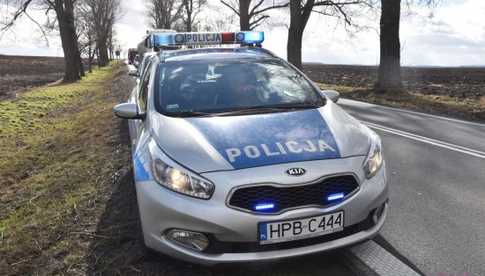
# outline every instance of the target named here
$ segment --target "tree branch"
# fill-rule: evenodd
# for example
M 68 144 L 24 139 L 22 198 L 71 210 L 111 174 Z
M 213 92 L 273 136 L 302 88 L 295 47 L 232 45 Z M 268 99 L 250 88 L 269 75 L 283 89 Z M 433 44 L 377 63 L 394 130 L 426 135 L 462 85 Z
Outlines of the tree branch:
M 26 11 L 29 6 L 33 0 L 27 0 L 22 4 L 14 14 L 13 18 L 0 29 L 2 32 L 12 27 L 17 19 L 23 14 L 25 14 Z
M 249 13 L 250 16 L 254 14 L 254 13 L 264 2 L 264 0 L 259 0 L 259 2 L 255 5 L 253 7 Z
M 330 13 L 324 12 L 325 11 L 312 10 L 312 12 L 326 16 L 336 17 L 335 16 L 335 15 Z
M 270 17 L 271 16 L 265 15 L 262 16 L 252 22 L 250 22 L 250 29 L 252 30 L 256 28 L 258 26 L 266 19 Z
M 325 0 L 327 1 L 323 1 L 315 2 L 313 6 L 315 7 L 318 6 L 330 6 L 334 8 L 337 14 L 341 14 L 347 26 L 348 25 L 352 25 L 352 22 L 350 17 L 343 7 L 349 5 L 365 4 L 365 1 L 358 0 L 354 1 L 344 1 L 342 2 L 338 1 L 338 2 L 330 0 Z M 325 15 L 331 15 L 324 12 L 320 12 L 313 9 L 312 12 L 316 12 Z M 335 16 L 337 15 L 333 15 L 331 16 Z
M 351 1 L 337 2 L 329 0 L 325 1 L 319 1 L 315 2 L 313 6 L 334 6 L 338 5 L 342 6 L 349 5 L 361 4 L 364 2 L 362 1 Z
M 220 0 L 220 2 L 224 5 L 228 7 L 235 13 L 239 16 L 240 16 L 240 15 L 239 11 L 223 0 Z
M 343 17 L 345 22 L 347 23 L 345 24 L 352 25 L 352 23 L 350 17 L 348 17 L 348 14 L 343 10 L 342 6 L 338 5 L 333 6 L 338 10 Z
M 24 13 L 27 17 L 28 18 L 35 24 L 36 24 L 42 33 L 44 39 L 46 43 L 46 46 L 49 47 L 49 43 L 46 32 L 45 31 L 41 25 L 34 19 L 25 11 L 24 12 Z
M 259 10 L 254 12 L 252 15 L 256 15 L 267 11 L 273 9 L 284 8 L 289 6 L 289 2 L 285 2 L 287 3 L 276 5 L 270 6 Z

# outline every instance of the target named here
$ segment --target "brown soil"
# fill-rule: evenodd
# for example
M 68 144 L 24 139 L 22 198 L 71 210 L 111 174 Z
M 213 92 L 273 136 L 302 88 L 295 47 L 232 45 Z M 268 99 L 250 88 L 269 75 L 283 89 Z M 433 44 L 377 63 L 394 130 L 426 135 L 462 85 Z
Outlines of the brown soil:
M 0 99 L 15 96 L 15 94 L 31 87 L 37 86 L 57 81 L 62 78 L 64 69 L 64 62 L 63 58 L 55 57 L 40 57 L 18 56 L 12 56 L 0 55 Z
M 405 87 L 413 91 L 418 91 L 423 94 L 442 95 L 457 97 L 478 98 L 485 95 L 485 68 L 466 68 L 424 67 L 402 67 L 402 76 Z M 304 72 L 314 81 L 329 84 L 356 87 L 372 87 L 377 79 L 377 67 L 371 66 L 336 65 L 314 64 L 304 64 Z
M 373 87 L 377 77 L 377 68 L 372 66 L 335 65 L 315 64 L 304 64 L 304 71 L 311 79 L 320 84 L 321 88 L 338 90 L 343 93 L 343 97 L 396 107 L 401 107 L 409 109 L 477 121 L 485 121 L 485 68 L 451 68 L 433 67 L 427 68 L 405 67 L 401 70 L 404 86 L 404 91 L 390 91 L 384 94 L 375 93 Z

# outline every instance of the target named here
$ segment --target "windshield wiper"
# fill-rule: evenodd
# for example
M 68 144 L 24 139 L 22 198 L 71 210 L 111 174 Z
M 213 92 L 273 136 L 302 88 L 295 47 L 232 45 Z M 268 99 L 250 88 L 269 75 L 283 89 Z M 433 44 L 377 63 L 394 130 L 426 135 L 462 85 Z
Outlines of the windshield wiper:
M 182 111 L 178 112 L 173 112 L 167 113 L 168 116 L 185 117 L 204 117 L 213 115 L 214 114 L 210 112 L 192 111 Z
M 166 113 L 170 116 L 183 117 L 201 117 L 224 116 L 239 115 L 252 114 L 269 113 L 290 111 L 307 109 L 311 109 L 318 108 L 322 106 L 320 103 L 294 103 L 290 104 L 267 105 L 250 107 L 242 108 L 238 108 L 233 110 L 225 111 L 211 111 L 213 112 L 205 111 L 197 111 L 189 110 L 183 111 Z
M 229 116 L 234 115 L 255 114 L 266 113 L 281 112 L 298 110 L 307 109 L 312 109 L 321 107 L 321 105 L 310 103 L 303 103 L 301 104 L 288 104 L 278 105 L 260 106 L 244 108 L 239 109 L 230 111 L 210 113 L 212 114 L 208 116 Z
M 286 104 L 282 104 L 270 106 L 262 106 L 264 107 L 280 109 L 305 109 L 318 108 L 322 106 L 322 104 L 321 103 L 313 102 L 306 102 L 302 103 L 298 103 Z

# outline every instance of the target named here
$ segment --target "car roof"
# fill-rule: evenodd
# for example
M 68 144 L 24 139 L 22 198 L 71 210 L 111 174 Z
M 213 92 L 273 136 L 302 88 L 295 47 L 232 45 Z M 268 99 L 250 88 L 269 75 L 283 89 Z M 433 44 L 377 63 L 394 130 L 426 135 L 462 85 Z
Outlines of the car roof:
M 186 61 L 191 60 L 203 60 L 226 59 L 245 59 L 252 58 L 256 59 L 267 58 L 277 58 L 274 54 L 267 50 L 261 48 L 253 47 L 239 47 L 237 48 L 206 48 L 188 49 L 174 50 L 164 51 L 160 53 L 160 58 L 162 62 Z

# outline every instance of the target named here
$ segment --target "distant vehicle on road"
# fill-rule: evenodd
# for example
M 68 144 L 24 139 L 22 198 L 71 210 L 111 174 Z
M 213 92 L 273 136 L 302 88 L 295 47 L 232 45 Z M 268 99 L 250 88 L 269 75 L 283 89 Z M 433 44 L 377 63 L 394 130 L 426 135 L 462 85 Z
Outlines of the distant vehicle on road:
M 140 63 L 130 69 L 128 73 L 131 76 L 136 77 L 137 81 L 136 80 L 136 85 L 133 89 L 135 91 L 131 93 L 137 94 L 139 92 L 137 91 L 140 87 L 140 79 L 142 79 L 144 74 L 149 73 L 146 69 L 150 63 L 150 59 L 158 53 L 156 52 L 148 52 L 146 53 L 145 53 L 143 58 Z
M 159 52 L 160 50 L 169 49 L 167 50 L 176 49 L 179 47 L 176 47 L 159 43 L 159 42 L 155 40 L 161 36 L 157 36 L 157 34 L 161 34 L 176 33 L 176 31 L 168 29 L 154 29 L 150 30 L 147 30 L 146 34 L 142 40 L 138 45 L 137 50 L 140 56 L 143 57 L 144 54 L 148 52 Z
M 271 260 L 293 257 L 345 247 L 373 238 L 383 226 L 388 208 L 388 193 L 385 163 L 383 159 L 381 141 L 377 134 L 346 113 L 337 104 L 339 93 L 335 91 L 322 91 L 301 72 L 287 62 L 261 47 L 265 34 L 257 32 L 238 32 L 234 33 L 175 33 L 157 34 L 153 41 L 158 43 L 157 47 L 199 46 L 194 49 L 182 49 L 155 54 L 146 60 L 138 89 L 134 89 L 127 103 L 117 105 L 114 109 L 116 115 L 129 120 L 136 191 L 144 240 L 147 247 L 177 258 L 196 263 L 209 264 Z M 240 47 L 201 48 L 200 45 L 239 44 Z
M 128 63 L 130 64 L 134 64 L 135 62 L 135 58 L 138 53 L 137 49 L 133 48 L 130 48 L 128 51 Z

